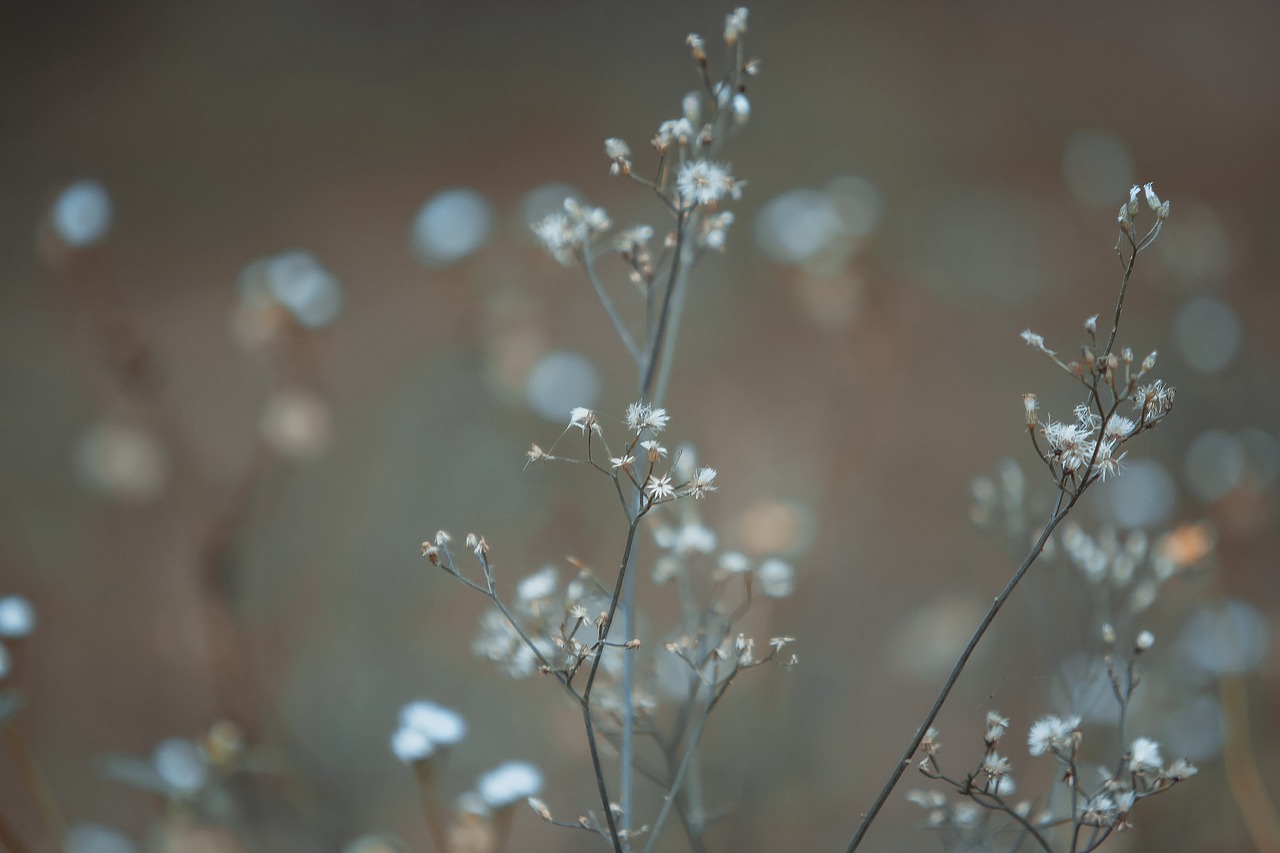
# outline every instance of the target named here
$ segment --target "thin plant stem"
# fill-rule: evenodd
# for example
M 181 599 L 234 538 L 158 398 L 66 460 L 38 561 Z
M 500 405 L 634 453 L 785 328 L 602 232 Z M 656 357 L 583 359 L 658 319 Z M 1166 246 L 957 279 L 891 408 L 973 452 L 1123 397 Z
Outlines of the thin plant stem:
M 643 355 L 630 333 L 598 276 L 595 266 L 595 258 L 592 252 L 586 251 L 583 256 L 585 271 L 600 301 L 611 321 L 620 339 L 637 365 L 641 364 Z
M 861 843 L 866 833 L 912 760 L 926 733 L 933 723 L 976 647 L 1014 590 L 1041 553 L 1052 532 L 1069 513 L 1082 493 L 1082 489 L 1075 492 L 1063 503 L 1067 493 L 1060 493 L 1059 505 L 1044 527 L 1041 534 L 1003 589 L 997 596 L 965 646 L 911 742 L 870 808 L 864 815 L 845 853 L 853 853 Z
M 665 797 L 663 805 L 650 832 L 650 838 L 642 853 L 652 853 L 658 840 L 662 828 L 676 802 L 685 777 L 693 763 L 693 757 L 696 752 L 696 746 L 711 712 L 727 690 L 739 668 L 736 664 L 734 670 L 720 682 L 717 689 L 707 703 L 690 733 L 682 760 Z

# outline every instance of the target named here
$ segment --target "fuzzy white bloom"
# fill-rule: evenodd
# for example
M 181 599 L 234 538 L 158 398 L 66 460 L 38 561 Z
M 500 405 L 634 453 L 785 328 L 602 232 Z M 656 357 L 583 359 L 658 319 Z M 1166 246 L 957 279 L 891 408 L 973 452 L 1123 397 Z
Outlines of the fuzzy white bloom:
M 678 119 L 664 121 L 660 125 L 653 141 L 655 147 L 664 152 L 673 143 L 685 146 L 694 135 L 693 123 L 686 116 Z
M 982 761 L 982 771 L 992 778 L 997 778 L 1005 776 L 1011 771 L 1011 764 L 1008 759 L 993 751 L 985 754 Z
M 689 121 L 691 125 L 698 122 L 701 116 L 701 94 L 696 91 L 691 91 L 685 95 L 682 101 L 682 112 L 684 117 Z
M 795 570 L 792 565 L 780 559 L 771 558 L 763 561 L 756 570 L 756 576 L 760 583 L 762 592 L 767 596 L 777 598 L 789 597 L 795 591 Z
M 558 581 L 558 573 L 554 567 L 548 566 L 538 572 L 521 580 L 516 587 L 516 595 L 521 601 L 530 602 L 545 599 L 554 594 Z
M 1080 716 L 1070 716 L 1063 718 L 1050 715 L 1037 720 L 1031 727 L 1028 738 L 1029 751 L 1031 755 L 1038 756 L 1050 751 L 1057 753 L 1074 749 L 1074 734 L 1081 722 Z
M 647 430 L 655 435 L 661 432 L 667 425 L 670 417 L 664 408 L 656 408 L 641 402 L 635 402 L 628 406 L 626 414 L 626 422 L 630 430 L 637 433 Z
M 0 599 L 0 637 L 15 639 L 27 636 L 34 630 L 36 623 L 36 617 L 34 608 L 26 598 L 14 594 Z
M 1198 773 L 1198 768 L 1193 764 L 1185 759 L 1177 759 L 1168 769 L 1166 775 L 1175 781 L 1180 781 L 1191 777 Z
M 204 787 L 209 775 L 208 757 L 202 747 L 193 741 L 183 738 L 170 738 L 161 742 L 156 748 L 152 757 L 152 766 L 166 786 L 179 794 L 188 795 L 194 794 Z
M 500 809 L 538 794 L 543 784 L 542 774 L 534 765 L 523 762 L 508 762 L 479 778 L 476 791 L 488 806 L 495 809 Z
M 631 153 L 630 149 L 626 142 L 618 138 L 606 138 L 604 145 L 606 156 L 613 160 L 624 160 L 630 157 Z
M 750 102 L 746 95 L 742 93 L 738 93 L 733 98 L 732 105 L 735 123 L 739 125 L 743 125 L 749 120 L 751 113 L 751 107 Z
M 390 743 L 393 754 L 403 763 L 410 764 L 430 757 L 435 751 L 436 745 L 421 731 L 414 728 L 400 727 L 393 733 Z
M 1087 333 L 1091 335 L 1095 334 L 1097 329 L 1097 323 L 1099 315 L 1095 314 L 1087 319 L 1084 324 L 1084 328 Z
M 703 205 L 711 204 L 729 195 L 738 197 L 738 187 L 727 165 L 705 160 L 696 160 L 684 164 L 677 173 L 676 188 L 681 198 L 686 204 Z
M 743 553 L 736 551 L 726 551 L 721 554 L 718 561 L 719 568 L 723 571 L 735 574 L 741 574 L 750 571 L 751 567 L 749 559 Z
M 616 470 L 623 470 L 631 468 L 635 462 L 635 456 L 628 454 L 620 457 L 610 457 L 610 463 L 612 468 Z
M 1146 651 L 1153 647 L 1155 643 L 1155 636 L 1150 630 L 1143 630 L 1137 636 L 1135 643 L 1135 648 L 1139 651 Z
M 689 494 L 695 499 L 702 499 L 707 493 L 719 489 L 714 483 L 718 472 L 712 467 L 703 467 L 696 470 L 689 482 Z
M 1054 351 L 1048 350 L 1042 336 L 1033 332 L 1029 329 L 1025 329 L 1020 335 L 1027 345 L 1042 352 L 1050 355 L 1054 355 Z
M 595 413 L 591 410 L 585 407 L 576 407 L 571 410 L 569 426 L 579 428 L 584 434 L 589 427 L 598 432 L 598 425 Z
M 1135 430 L 1136 424 L 1131 419 L 1118 415 L 1113 415 L 1108 421 L 1104 431 L 1107 436 L 1114 438 L 1120 439 L 1128 437 Z
M 537 238 L 555 259 L 565 265 L 571 264 L 590 242 L 592 236 L 608 230 L 612 224 L 605 209 L 581 204 L 575 199 L 566 197 L 563 204 L 565 212 L 549 214 L 534 225 L 532 230 Z
M 1162 766 L 1162 760 L 1159 743 L 1147 738 L 1138 738 L 1130 746 L 1130 766 L 1134 771 L 1153 770 L 1159 770 Z
M 733 45 L 747 30 L 748 11 L 747 7 L 739 7 L 725 17 L 724 39 L 727 44 Z
M 451 745 L 463 739 L 467 730 L 465 719 L 455 711 L 425 700 L 418 700 L 407 704 L 400 710 L 399 721 L 401 727 L 419 731 L 434 743 L 441 745 Z
M 998 711 L 992 710 L 987 713 L 985 723 L 986 723 L 985 742 L 993 744 L 1001 738 L 1009 726 L 1009 719 L 1002 716 Z

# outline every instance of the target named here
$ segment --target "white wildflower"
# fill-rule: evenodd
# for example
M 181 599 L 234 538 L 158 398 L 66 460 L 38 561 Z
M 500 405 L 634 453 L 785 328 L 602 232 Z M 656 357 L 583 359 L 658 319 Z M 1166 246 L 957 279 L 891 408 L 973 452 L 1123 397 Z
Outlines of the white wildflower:
M 652 502 L 656 502 L 673 499 L 675 496 L 675 489 L 670 475 L 666 475 L 659 477 L 650 477 L 644 487 L 645 492 Z
M 676 181 L 676 188 L 684 203 L 701 206 L 713 203 L 736 192 L 736 183 L 726 165 L 706 160 L 697 160 L 684 164 L 679 170 Z
M 738 40 L 747 30 L 748 9 L 744 7 L 739 7 L 726 16 L 724 35 L 725 42 L 730 45 L 735 44 Z
M 1134 740 L 1130 748 L 1130 767 L 1136 772 L 1147 770 L 1159 770 L 1162 766 L 1162 761 L 1159 744 L 1155 741 L 1147 738 L 1139 738 Z
M 670 417 L 664 408 L 656 408 L 641 402 L 634 402 L 627 407 L 626 419 L 629 429 L 633 432 L 638 433 L 647 430 L 655 436 L 667 426 Z
M 696 470 L 688 485 L 690 495 L 695 499 L 702 499 L 708 493 L 719 488 L 713 483 L 717 476 L 716 468 L 703 467 Z
M 1050 751 L 1057 753 L 1073 750 L 1075 733 L 1081 722 L 1079 715 L 1060 718 L 1056 716 L 1046 716 L 1036 721 L 1031 727 L 1028 738 L 1029 751 L 1031 755 L 1038 756 Z

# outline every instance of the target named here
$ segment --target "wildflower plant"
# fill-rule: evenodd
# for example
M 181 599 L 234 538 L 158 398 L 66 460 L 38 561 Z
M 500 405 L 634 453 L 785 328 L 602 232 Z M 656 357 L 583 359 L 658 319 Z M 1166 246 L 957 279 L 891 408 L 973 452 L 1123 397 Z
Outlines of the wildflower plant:
M 1170 202 L 1161 200 L 1150 183 L 1132 188 L 1116 219 L 1119 229 L 1115 250 L 1122 266 L 1121 283 L 1109 326 L 1099 330 L 1099 314 L 1084 320 L 1085 341 L 1077 358 L 1062 357 L 1047 345 L 1042 335 L 1026 329 L 1021 339 L 1069 376 L 1084 391 L 1070 418 L 1061 419 L 1042 412 L 1036 393 L 1023 395 L 1023 420 L 1034 451 L 1057 490 L 1052 510 L 1029 551 L 974 630 L 903 756 L 857 827 L 847 849 L 852 853 L 861 843 L 873 821 L 917 752 L 924 752 L 917 766 L 924 775 L 950 786 L 965 802 L 952 804 L 939 792 L 913 792 L 909 798 L 929 811 L 928 825 L 946 829 L 956 841 L 981 839 L 985 842 L 1008 827 L 1019 833 L 1013 849 L 1029 837 L 1045 850 L 1053 850 L 1046 831 L 1061 825 L 1070 826 L 1069 851 L 1094 850 L 1115 831 L 1128 825 L 1129 811 L 1137 800 L 1165 790 L 1196 771 L 1181 761 L 1164 769 L 1155 743 L 1142 737 L 1112 763 L 1097 787 L 1081 782 L 1076 754 L 1081 742 L 1079 717 L 1044 717 L 1033 726 L 1027 742 L 1033 756 L 1052 754 L 1067 770 L 1061 775 L 1070 792 L 1070 806 L 1064 813 L 1050 809 L 1032 818 L 1030 801 L 1014 805 L 1006 798 L 1014 793 L 1010 759 L 995 750 L 1009 722 L 995 711 L 988 715 L 982 756 L 974 768 L 961 777 L 947 775 L 939 764 L 937 734 L 932 725 L 978 643 L 1024 576 L 1050 543 L 1050 537 L 1092 485 L 1121 473 L 1129 443 L 1170 415 L 1176 390 L 1151 376 L 1158 356 L 1154 351 L 1138 362 L 1130 346 L 1117 350 L 1117 337 L 1136 258 L 1157 239 L 1170 213 Z M 1137 683 L 1135 659 L 1155 641 L 1150 632 L 1138 632 L 1129 657 L 1107 656 L 1108 673 L 1119 708 L 1119 742 L 1125 743 L 1125 714 Z M 1013 507 L 1023 488 L 1021 472 L 1006 465 L 1002 478 L 1011 530 L 1021 526 L 1021 512 Z M 981 514 L 989 518 L 997 491 L 990 483 L 978 493 L 988 504 Z M 1107 622 L 1103 639 L 1115 646 L 1115 629 Z M 1145 208 L 1150 223 L 1142 233 L 1139 223 Z M 1004 824 L 992 825 L 993 815 Z
M 685 39 L 701 86 L 681 98 L 679 115 L 660 123 L 650 142 L 657 163 L 643 168 L 627 142 L 612 137 L 603 144 L 611 175 L 631 181 L 660 202 L 668 221 L 661 227 L 643 223 L 618 230 L 605 210 L 574 198 L 533 225 L 533 233 L 555 260 L 582 268 L 636 370 L 636 395 L 619 420 L 581 406 L 572 410 L 562 436 L 547 450 L 535 444 L 527 453 L 529 464 L 570 463 L 595 471 L 627 524 L 617 563 L 602 577 L 586 564 L 562 587 L 556 567 L 547 567 L 515 584 L 515 600 L 502 599 L 489 543 L 476 533 L 464 537 L 475 569 L 458 563 L 451 536 L 443 530 L 422 545 L 421 555 L 465 585 L 490 599 L 472 649 L 516 677 L 539 673 L 552 677 L 580 709 L 599 800 L 598 807 L 569 822 L 555 819 L 544 800 L 529 801 L 535 812 L 549 822 L 601 834 L 618 853 L 631 849 L 647 831 L 645 850 L 653 849 L 673 812 L 697 849 L 708 820 L 695 782 L 698 747 L 709 716 L 740 672 L 778 660 L 792 638 L 774 638 L 762 649 L 735 627 L 753 603 L 757 580 L 766 597 L 790 594 L 795 570 L 780 560 L 767 560 L 754 570 L 745 556 L 729 551 L 712 560 L 719 540 L 701 521 L 696 506 L 719 488 L 717 469 L 696 464 L 692 448 L 668 449 L 666 434 L 671 418 L 661 404 L 669 386 L 675 348 L 695 268 L 706 255 L 724 250 L 734 214 L 723 207 L 740 197 L 746 185 L 722 157 L 727 143 L 751 116 L 745 87 L 760 65 L 743 52 L 749 11 L 740 7 L 726 16 L 723 32 L 725 71 L 713 79 L 705 39 L 694 33 Z M 664 642 L 650 649 L 640 640 L 634 603 L 641 541 L 650 530 L 659 551 L 651 574 L 657 583 L 673 582 L 680 615 Z M 639 772 L 661 791 L 661 806 L 649 822 L 639 821 L 631 780 Z M 639 299 L 635 318 L 626 317 L 608 266 Z M 637 736 L 653 741 L 661 758 L 660 769 L 637 762 Z M 620 766 L 616 786 L 603 765 L 602 742 L 616 748 Z M 661 714 L 664 701 L 675 706 L 672 715 Z

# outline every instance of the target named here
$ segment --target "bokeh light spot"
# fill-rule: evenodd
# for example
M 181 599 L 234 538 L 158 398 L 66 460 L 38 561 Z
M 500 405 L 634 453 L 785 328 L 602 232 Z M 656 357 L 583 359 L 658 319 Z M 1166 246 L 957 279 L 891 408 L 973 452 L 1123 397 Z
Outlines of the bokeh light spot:
M 596 401 L 600 388 L 600 377 L 594 365 L 584 355 L 562 350 L 549 353 L 536 362 L 526 378 L 525 386 L 527 401 L 535 413 L 552 422 L 566 422 L 571 410 L 579 406 L 591 407 Z
M 478 191 L 467 188 L 456 188 L 443 191 L 431 198 L 420 210 L 412 223 L 411 242 L 414 253 L 420 262 L 430 267 L 445 267 L 457 263 L 481 248 L 489 238 L 493 227 L 493 214 L 489 203 Z

